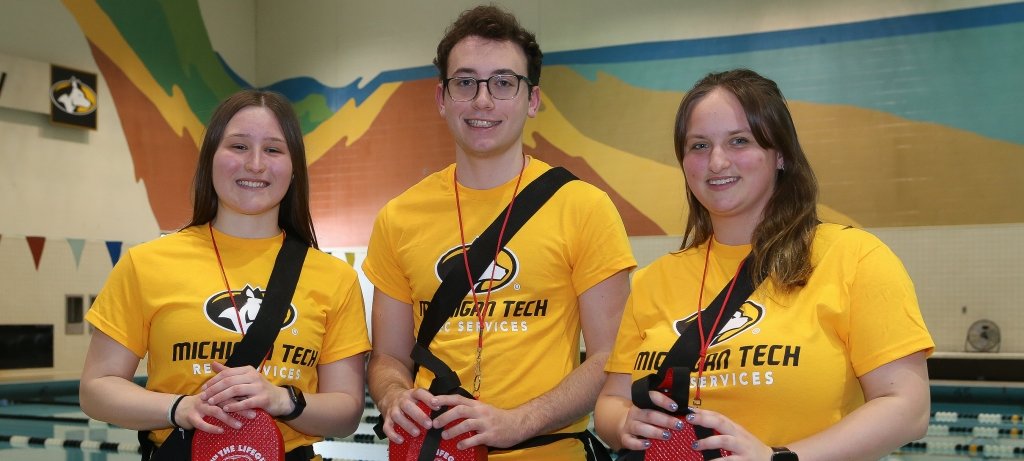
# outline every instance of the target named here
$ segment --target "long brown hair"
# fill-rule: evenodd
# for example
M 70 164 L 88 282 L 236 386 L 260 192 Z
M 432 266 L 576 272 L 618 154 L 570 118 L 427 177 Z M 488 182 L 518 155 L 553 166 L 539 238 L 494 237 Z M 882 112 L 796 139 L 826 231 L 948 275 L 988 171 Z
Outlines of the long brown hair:
M 682 100 L 676 117 L 674 139 L 676 157 L 682 167 L 689 118 L 695 105 L 714 89 L 721 88 L 735 95 L 742 106 L 756 142 L 763 148 L 776 150 L 783 158 L 784 170 L 779 170 L 772 195 L 767 203 L 761 220 L 755 228 L 752 239 L 753 264 L 752 269 L 755 286 L 770 276 L 783 291 L 805 285 L 813 269 L 810 258 L 811 243 L 818 220 L 816 211 L 817 195 L 817 181 L 805 154 L 800 145 L 792 118 L 784 97 L 775 82 L 747 69 L 736 69 L 729 71 L 709 74 L 695 84 Z M 687 183 L 687 198 L 690 210 L 684 233 L 683 249 L 695 247 L 711 239 L 713 230 L 709 212 L 697 199 Z
M 186 227 L 208 224 L 216 217 L 219 200 L 212 181 L 213 157 L 221 142 L 227 125 L 235 114 L 247 107 L 265 107 L 274 113 L 281 127 L 289 151 L 294 176 L 281 202 L 278 218 L 278 226 L 287 233 L 297 236 L 313 248 L 318 247 L 309 207 L 309 183 L 304 144 L 300 125 L 291 104 L 284 96 L 274 92 L 254 89 L 248 89 L 237 92 L 226 99 L 215 109 L 207 126 L 200 152 L 192 187 L 193 205 L 193 215 Z

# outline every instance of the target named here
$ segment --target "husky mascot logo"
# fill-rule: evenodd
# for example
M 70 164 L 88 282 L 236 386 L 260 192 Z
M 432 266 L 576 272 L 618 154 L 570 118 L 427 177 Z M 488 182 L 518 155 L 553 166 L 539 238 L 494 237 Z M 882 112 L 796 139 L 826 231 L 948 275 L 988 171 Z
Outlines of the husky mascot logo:
M 209 321 L 226 330 L 238 333 L 245 333 L 255 320 L 260 310 L 265 294 L 260 288 L 252 288 L 247 284 L 244 289 L 230 293 L 223 291 L 211 296 L 206 302 L 204 306 L 205 315 Z M 289 327 L 295 320 L 297 314 L 294 306 L 289 304 L 281 329 Z M 239 307 L 235 312 L 235 305 Z
M 68 80 L 62 80 L 52 85 L 50 89 L 50 97 L 53 105 L 68 114 L 80 116 L 90 114 L 96 110 L 96 92 L 90 87 L 76 77 L 72 77 Z
M 759 305 L 747 299 L 739 308 L 725 323 L 713 337 L 710 344 L 712 346 L 724 342 L 740 333 L 749 329 L 755 325 L 763 318 L 764 312 L 764 307 Z M 680 334 L 687 328 L 696 321 L 696 313 L 688 316 L 675 322 L 675 330 L 677 334 Z M 691 327 L 696 328 L 696 324 Z
M 495 261 L 491 261 L 473 287 L 475 292 L 485 292 L 490 286 L 492 291 L 497 291 L 511 283 L 518 273 L 519 265 L 516 257 L 508 248 L 503 248 Z M 463 250 L 461 246 L 456 246 L 445 253 L 440 257 L 435 265 L 435 274 L 439 280 L 443 280 L 444 276 L 457 267 L 464 267 Z M 467 252 L 472 244 L 466 247 Z

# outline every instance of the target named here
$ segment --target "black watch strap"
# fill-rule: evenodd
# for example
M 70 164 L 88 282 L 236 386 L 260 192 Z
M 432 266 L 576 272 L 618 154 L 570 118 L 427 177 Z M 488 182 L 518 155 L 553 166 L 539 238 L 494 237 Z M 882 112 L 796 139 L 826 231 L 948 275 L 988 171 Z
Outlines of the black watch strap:
M 798 455 L 794 452 L 785 447 L 772 447 L 773 455 L 772 453 L 771 461 L 799 461 Z
M 293 420 L 302 414 L 306 406 L 304 395 L 300 389 L 290 385 L 282 386 L 288 393 L 290 398 L 294 405 L 294 409 L 289 414 L 280 416 L 276 419 L 283 421 Z

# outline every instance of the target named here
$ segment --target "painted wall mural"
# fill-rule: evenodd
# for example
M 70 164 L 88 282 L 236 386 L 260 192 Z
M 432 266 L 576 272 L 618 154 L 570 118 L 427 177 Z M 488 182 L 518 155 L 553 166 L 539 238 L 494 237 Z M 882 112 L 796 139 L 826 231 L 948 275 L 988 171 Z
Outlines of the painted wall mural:
M 634 44 L 546 53 L 542 82 L 542 110 L 526 124 L 526 153 L 567 168 L 607 191 L 622 214 L 630 236 L 681 234 L 686 214 L 682 178 L 671 147 L 673 116 L 684 91 L 708 71 L 748 66 L 776 80 L 789 99 L 802 140 L 820 181 L 823 217 L 873 227 L 930 226 L 1024 222 L 1024 132 L 1018 114 L 1024 88 L 1024 2 L 845 24 L 735 36 Z M 95 60 L 112 94 L 131 152 L 137 181 L 143 182 L 160 229 L 175 230 L 190 217 L 188 192 L 205 121 L 219 100 L 249 83 L 239 77 L 212 47 L 196 2 L 83 0 L 65 2 L 88 39 Z M 301 119 L 310 164 L 313 212 L 322 246 L 365 246 L 374 216 L 383 204 L 419 179 L 453 161 L 453 143 L 434 105 L 435 70 L 429 66 L 389 70 L 366 82 L 357 80 L 344 87 L 328 87 L 305 75 L 263 85 L 291 98 Z

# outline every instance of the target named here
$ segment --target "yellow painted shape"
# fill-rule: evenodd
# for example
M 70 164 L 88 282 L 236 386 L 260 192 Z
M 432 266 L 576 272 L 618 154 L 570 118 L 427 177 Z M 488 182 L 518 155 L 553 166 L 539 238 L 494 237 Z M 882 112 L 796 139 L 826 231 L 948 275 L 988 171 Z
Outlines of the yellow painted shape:
M 540 134 L 550 142 L 569 155 L 582 158 L 617 192 L 641 212 L 664 230 L 667 235 L 681 235 L 684 229 L 688 205 L 685 198 L 685 187 L 683 173 L 678 167 L 667 165 L 639 155 L 617 149 L 589 138 L 581 133 L 567 120 L 550 100 L 542 95 L 542 109 L 534 119 L 530 119 L 524 130 L 524 144 L 534 148 L 533 135 Z M 823 221 L 860 226 L 852 218 L 828 206 L 818 203 L 819 216 Z
M 685 93 L 680 91 L 655 90 L 631 85 L 606 72 L 597 71 L 595 80 L 587 79 L 567 66 L 553 66 L 544 70 L 544 81 L 542 93 L 558 103 L 563 116 L 572 122 L 576 129 L 607 145 L 652 159 L 669 166 L 677 165 L 673 143 L 674 122 L 679 103 Z M 601 113 L 595 113 L 594 101 L 600 101 Z
M 344 106 L 310 132 L 304 136 L 307 156 L 307 164 L 312 164 L 323 156 L 343 138 L 347 138 L 346 145 L 350 146 L 365 134 L 390 98 L 402 83 L 389 83 L 382 85 L 369 96 L 361 105 L 357 106 L 353 99 L 349 99 Z
M 682 233 L 687 206 L 685 202 L 683 176 L 679 168 L 666 165 L 641 156 L 614 148 L 584 136 L 568 121 L 551 101 L 542 94 L 542 108 L 534 119 L 530 119 L 524 130 L 524 144 L 534 148 L 533 135 L 538 133 L 567 154 L 582 158 L 616 191 L 647 217 L 651 219 L 669 235 L 676 235 Z
M 817 208 L 818 217 L 820 221 L 824 222 L 848 225 L 861 228 L 863 227 L 861 224 L 852 218 L 826 205 L 818 203 Z
M 128 78 L 153 104 L 174 132 L 180 136 L 186 128 L 197 148 L 200 146 L 204 125 L 193 112 L 180 88 L 174 85 L 169 96 L 160 86 L 138 56 L 119 33 L 110 19 L 93 0 L 62 0 L 65 7 L 72 13 L 88 39 L 109 56 Z

